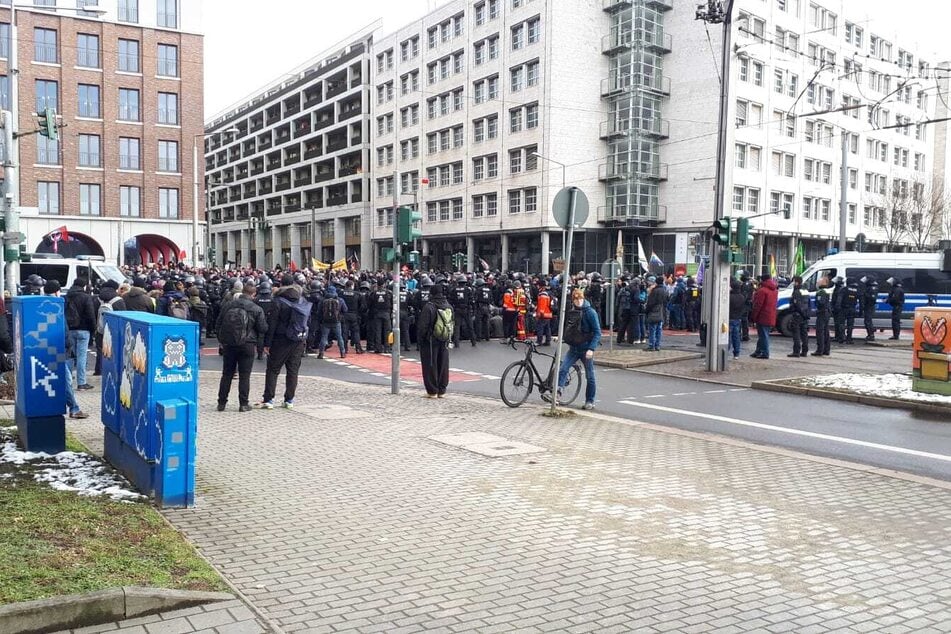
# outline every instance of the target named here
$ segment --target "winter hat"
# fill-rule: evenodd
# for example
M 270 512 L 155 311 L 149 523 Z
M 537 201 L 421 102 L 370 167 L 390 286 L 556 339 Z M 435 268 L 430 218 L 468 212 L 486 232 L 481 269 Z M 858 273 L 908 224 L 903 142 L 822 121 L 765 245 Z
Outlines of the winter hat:
M 579 288 L 575 288 L 572 292 L 572 301 L 576 300 L 577 299 L 583 299 L 585 298 L 584 294 L 584 290 Z

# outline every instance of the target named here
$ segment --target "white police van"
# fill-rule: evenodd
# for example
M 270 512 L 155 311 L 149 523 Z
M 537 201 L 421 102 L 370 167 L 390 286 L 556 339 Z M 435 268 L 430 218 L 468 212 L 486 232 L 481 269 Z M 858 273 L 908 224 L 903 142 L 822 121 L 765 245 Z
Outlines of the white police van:
M 828 256 L 816 262 L 803 273 L 803 285 L 814 299 L 818 280 L 826 276 L 829 280 L 829 293 L 833 293 L 833 279 L 840 277 L 844 280 L 851 278 L 857 282 L 863 277 L 874 278 L 879 284 L 878 302 L 873 323 L 878 328 L 889 329 L 891 322 L 891 308 L 885 301 L 892 286 L 886 281 L 892 278 L 901 282 L 905 295 L 905 300 L 902 318 L 908 326 L 916 308 L 927 305 L 930 296 L 938 306 L 951 307 L 951 249 L 943 252 L 927 253 L 872 253 L 848 252 Z M 793 289 L 791 285 L 779 291 L 777 306 L 777 328 L 783 335 L 791 336 L 791 314 L 789 309 L 790 299 Z M 815 308 L 813 299 L 812 313 L 814 317 Z
M 89 280 L 92 287 L 96 287 L 106 280 L 113 280 L 120 284 L 127 281 L 126 277 L 116 265 L 105 261 L 103 256 L 79 256 L 74 259 L 68 259 L 55 254 L 31 254 L 31 262 L 20 262 L 20 284 L 22 285 L 30 275 L 35 274 L 48 281 L 54 279 L 59 281 L 64 291 L 72 285 L 74 280 L 81 274 Z

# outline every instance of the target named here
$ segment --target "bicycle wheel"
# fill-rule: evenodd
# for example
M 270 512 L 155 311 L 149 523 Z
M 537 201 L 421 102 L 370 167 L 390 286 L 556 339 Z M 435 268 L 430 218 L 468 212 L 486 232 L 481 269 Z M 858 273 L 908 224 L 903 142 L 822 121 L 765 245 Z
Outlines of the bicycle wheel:
M 582 367 L 579 363 L 575 363 L 571 368 L 568 373 L 565 386 L 561 390 L 561 396 L 558 401 L 560 405 L 571 405 L 579 396 L 582 386 Z
M 500 383 L 500 394 L 503 401 L 507 406 L 514 408 L 523 404 L 531 392 L 533 387 L 534 378 L 529 364 L 523 360 L 511 364 L 504 370 Z

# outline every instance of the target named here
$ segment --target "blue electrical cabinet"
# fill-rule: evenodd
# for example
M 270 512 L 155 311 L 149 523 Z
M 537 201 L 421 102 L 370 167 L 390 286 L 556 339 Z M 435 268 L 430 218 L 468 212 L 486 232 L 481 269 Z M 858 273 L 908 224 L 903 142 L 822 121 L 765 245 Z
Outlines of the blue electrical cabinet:
M 65 303 L 63 298 L 51 296 L 15 296 L 13 300 L 13 333 L 17 363 L 16 374 L 15 417 L 20 439 L 27 451 L 51 453 L 58 453 L 65 450 L 66 381 L 69 376 L 66 349 Z
M 102 356 L 102 416 L 106 459 L 129 478 L 143 494 L 154 495 L 161 506 L 178 507 L 193 505 L 194 500 L 194 476 L 196 447 L 199 364 L 198 323 L 140 312 L 122 311 L 105 313 Z

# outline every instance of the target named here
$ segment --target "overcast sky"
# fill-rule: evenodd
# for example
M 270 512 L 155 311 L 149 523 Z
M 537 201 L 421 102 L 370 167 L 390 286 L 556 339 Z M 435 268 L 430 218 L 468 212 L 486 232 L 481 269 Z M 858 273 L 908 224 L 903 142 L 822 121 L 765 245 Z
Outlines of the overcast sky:
M 350 0 L 346 2 L 322 0 L 204 0 L 205 66 L 205 119 L 248 96 L 278 77 L 379 19 L 383 22 L 379 35 L 385 35 L 420 17 L 445 0 Z M 848 6 L 857 7 L 860 14 L 868 13 L 875 18 L 866 28 L 893 38 L 898 31 L 904 41 L 918 41 L 924 49 L 939 53 L 945 60 L 951 60 L 951 47 L 946 31 L 951 21 L 951 2 L 945 0 L 846 0 Z M 839 4 L 837 0 L 824 3 L 830 7 Z M 804 7 L 809 0 L 800 0 Z

